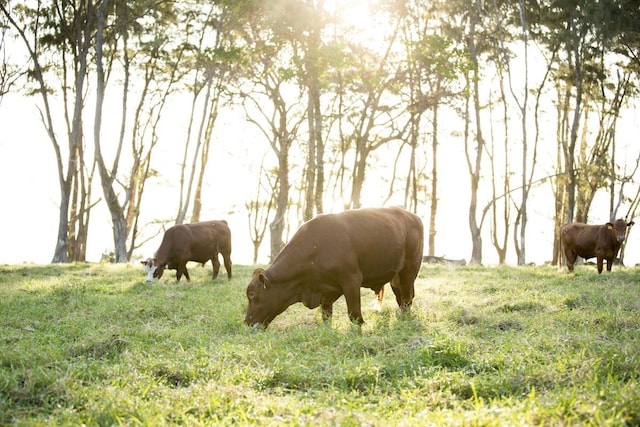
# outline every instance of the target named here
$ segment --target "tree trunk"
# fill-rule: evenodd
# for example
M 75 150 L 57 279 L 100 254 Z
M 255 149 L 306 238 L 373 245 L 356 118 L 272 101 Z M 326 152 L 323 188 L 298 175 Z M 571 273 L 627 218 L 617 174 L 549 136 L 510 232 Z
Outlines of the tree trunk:
M 432 165 L 430 209 L 429 225 L 428 248 L 428 254 L 431 256 L 435 256 L 435 238 L 437 233 L 436 228 L 436 222 L 438 206 L 438 151 L 439 107 L 439 103 L 436 103 L 433 107 L 433 123 L 431 147 L 432 151 Z
M 308 84 L 307 123 L 308 121 L 309 132 L 307 152 L 307 158 L 305 172 L 306 177 L 305 190 L 305 196 L 303 212 L 303 221 L 309 221 L 314 215 L 315 210 L 316 194 L 318 190 L 316 186 L 317 168 L 317 154 L 318 132 L 316 128 L 316 103 L 317 89 L 314 82 Z M 314 79 L 310 75 L 308 79 Z
M 105 87 L 105 78 L 103 66 L 103 39 L 104 21 L 106 17 L 106 9 L 108 4 L 108 0 L 103 0 L 99 11 L 95 11 L 97 20 L 96 41 L 96 72 L 97 76 L 96 105 L 96 109 L 94 121 L 94 132 L 95 154 L 105 199 L 112 220 L 115 256 L 115 262 L 120 263 L 128 261 L 128 254 L 126 245 L 127 237 L 127 229 L 124 215 L 124 211 L 119 202 L 118 197 L 113 186 L 117 172 L 119 159 L 119 154 L 121 151 L 122 141 L 120 141 L 115 158 L 113 170 L 109 171 L 105 164 L 101 149 L 101 129 Z
M 276 211 L 274 219 L 270 224 L 271 254 L 271 263 L 284 245 L 283 236 L 286 222 L 285 218 L 288 210 L 289 188 L 289 177 L 288 148 L 278 152 L 278 187 L 276 199 Z M 283 145 L 288 146 L 285 141 Z
M 202 189 L 206 170 L 209 158 L 210 148 L 212 140 L 213 129 L 217 119 L 219 96 L 214 96 L 209 114 L 204 137 L 200 159 L 200 163 L 199 172 L 194 193 L 194 198 L 191 222 L 196 222 L 200 221 L 200 218 L 202 206 Z M 220 93 L 217 90 L 216 93 Z
M 68 235 L 68 222 L 69 202 L 70 198 L 68 194 L 68 187 L 65 182 L 60 184 L 61 197 L 59 211 L 58 234 L 53 257 L 51 263 L 67 263 L 68 261 L 67 247 Z
M 479 85 L 478 83 L 480 79 L 479 73 L 478 54 L 475 42 L 475 28 L 477 16 L 473 12 L 471 19 L 469 42 L 469 48 L 470 58 L 474 66 L 472 68 L 472 93 L 475 118 L 476 132 L 475 139 L 476 143 L 474 152 L 475 158 L 473 165 L 469 157 L 469 153 L 466 149 L 470 173 L 470 185 L 471 191 L 468 215 L 469 225 L 472 242 L 472 251 L 470 264 L 482 264 L 482 245 L 481 230 L 477 221 L 477 204 L 482 157 L 484 149 L 484 143 L 481 124 L 480 115 L 481 106 L 480 102 Z
M 581 62 L 579 51 L 577 31 L 575 21 L 575 9 L 570 12 L 570 29 L 573 43 L 573 49 L 568 49 L 569 58 L 573 60 L 574 83 L 576 91 L 573 119 L 572 119 L 569 144 L 569 150 L 567 154 L 567 171 L 569 176 L 567 192 L 568 197 L 567 222 L 573 222 L 576 208 L 576 199 L 577 173 L 575 167 L 575 149 L 577 141 L 581 112 L 581 106 L 583 86 Z
M 368 150 L 365 148 L 361 148 L 356 151 L 352 176 L 352 185 L 349 209 L 359 209 L 361 206 L 361 195 L 365 179 L 365 175 L 367 166 L 366 161 L 368 154 Z M 363 147 L 366 143 L 360 141 L 356 142 L 358 146 Z

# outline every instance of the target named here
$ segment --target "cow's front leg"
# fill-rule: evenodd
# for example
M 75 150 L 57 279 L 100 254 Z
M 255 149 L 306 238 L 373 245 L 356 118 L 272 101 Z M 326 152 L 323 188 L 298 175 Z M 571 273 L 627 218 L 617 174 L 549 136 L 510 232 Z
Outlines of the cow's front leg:
M 597 257 L 597 270 L 599 274 L 601 274 L 603 270 L 603 258 L 601 257 Z M 610 270 L 609 267 L 609 263 L 607 260 L 607 269 Z
M 189 280 L 190 282 L 190 277 L 188 271 L 186 267 L 186 262 L 184 265 L 178 266 L 176 274 L 177 280 L 178 282 L 182 276 L 183 274 L 188 282 Z
M 565 259 L 567 266 L 569 272 L 573 272 L 575 263 L 577 259 L 577 254 L 571 251 L 572 250 L 565 249 Z
M 323 322 L 328 323 L 330 322 L 333 312 L 333 304 L 340 296 L 340 294 L 324 294 L 321 299 L 321 303 L 322 317 Z
M 322 303 L 321 306 L 322 315 L 322 319 L 324 323 L 329 323 L 331 319 L 333 311 L 333 304 L 331 303 Z
M 359 284 L 354 286 L 348 286 L 344 293 L 347 305 L 348 313 L 349 317 L 352 322 L 357 323 L 361 325 L 365 323 L 362 315 L 361 310 L 360 288 Z

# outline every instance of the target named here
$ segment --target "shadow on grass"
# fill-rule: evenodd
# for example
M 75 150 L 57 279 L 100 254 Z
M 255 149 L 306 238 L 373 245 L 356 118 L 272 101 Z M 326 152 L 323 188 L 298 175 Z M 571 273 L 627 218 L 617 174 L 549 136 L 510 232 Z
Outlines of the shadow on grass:
M 412 315 L 396 313 L 390 310 L 385 310 L 371 320 L 375 333 L 365 327 L 361 333 L 356 328 L 345 331 L 320 326 L 316 327 L 294 328 L 278 334 L 278 344 L 262 355 L 260 362 L 265 368 L 264 374 L 255 380 L 255 385 L 259 390 L 270 389 L 285 391 L 309 392 L 333 389 L 348 392 L 372 393 L 382 390 L 394 392 L 416 381 L 449 381 L 444 378 L 460 371 L 466 378 L 496 369 L 486 364 L 478 364 L 469 358 L 466 347 L 454 339 L 427 331 L 421 321 Z

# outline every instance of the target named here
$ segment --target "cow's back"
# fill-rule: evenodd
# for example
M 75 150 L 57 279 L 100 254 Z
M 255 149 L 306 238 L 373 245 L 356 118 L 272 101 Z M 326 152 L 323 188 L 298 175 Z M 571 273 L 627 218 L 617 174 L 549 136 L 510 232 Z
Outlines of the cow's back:
M 421 263 L 423 246 L 423 226 L 421 221 L 416 215 L 399 208 L 387 208 L 383 209 L 362 210 L 363 215 L 353 215 L 354 211 L 348 211 L 340 214 L 345 224 L 345 234 L 349 236 L 351 245 L 358 256 L 358 262 L 365 276 L 369 274 L 375 276 L 375 272 L 381 269 L 387 271 L 401 269 L 405 263 L 410 262 Z
M 190 243 L 188 249 L 190 255 L 190 259 L 199 262 L 205 262 L 213 257 L 217 253 L 221 243 L 230 249 L 230 231 L 226 221 L 204 221 L 188 224 Z
M 599 234 L 598 226 L 581 223 L 567 223 L 561 227 L 561 239 L 568 244 L 575 245 L 580 245 L 596 240 L 596 235 Z
M 401 208 L 373 208 L 348 211 L 337 214 L 319 215 L 302 226 L 275 260 L 271 268 L 275 270 L 297 269 L 294 263 L 315 270 L 340 274 L 347 274 L 357 271 L 362 273 L 364 285 L 381 285 L 391 280 L 395 274 L 410 263 L 417 271 L 422 260 L 423 238 L 423 226 L 419 217 Z
M 156 256 L 159 259 L 175 261 L 182 260 L 190 260 L 198 262 L 205 262 L 212 257 L 216 250 L 217 238 L 221 236 L 226 245 L 230 246 L 230 233 L 229 228 L 225 221 L 204 221 L 188 224 L 181 224 L 173 226 L 166 231 Z

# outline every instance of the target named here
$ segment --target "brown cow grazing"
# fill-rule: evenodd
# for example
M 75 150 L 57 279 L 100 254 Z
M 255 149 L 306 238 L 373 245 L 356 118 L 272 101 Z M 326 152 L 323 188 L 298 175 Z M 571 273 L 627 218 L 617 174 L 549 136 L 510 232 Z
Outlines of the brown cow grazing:
M 204 264 L 211 259 L 213 266 L 213 279 L 217 278 L 220 268 L 218 253 L 222 255 L 229 280 L 232 276 L 232 265 L 230 257 L 231 251 L 231 233 L 226 221 L 206 221 L 173 226 L 166 231 L 160 246 L 154 257 L 142 262 L 147 273 L 147 281 L 152 281 L 161 277 L 165 268 L 170 269 L 176 269 L 176 278 L 178 282 L 183 275 L 190 280 L 186 265 L 189 260 Z
M 613 223 L 607 223 L 603 225 L 589 225 L 581 223 L 568 223 L 562 226 L 560 233 L 561 242 L 567 265 L 569 271 L 573 271 L 575 262 L 578 256 L 585 259 L 596 257 L 598 273 L 601 273 L 603 269 L 603 260 L 607 260 L 607 271 L 611 271 L 614 260 L 626 235 L 627 228 L 635 223 L 632 221 L 627 223 L 624 219 L 618 219 Z
M 337 214 L 322 214 L 302 225 L 268 268 L 255 270 L 246 291 L 248 304 L 245 321 L 250 326 L 266 326 L 289 306 L 299 301 L 309 308 L 321 307 L 324 321 L 329 320 L 332 314 L 333 304 L 341 295 L 345 296 L 349 318 L 360 324 L 364 323 L 361 311 L 360 287 L 364 287 L 379 293 L 385 284 L 390 282 L 398 304 L 402 310 L 409 310 L 414 296 L 414 282 L 420 269 L 423 253 L 423 224 L 419 217 L 401 208 L 394 207 L 352 210 Z

